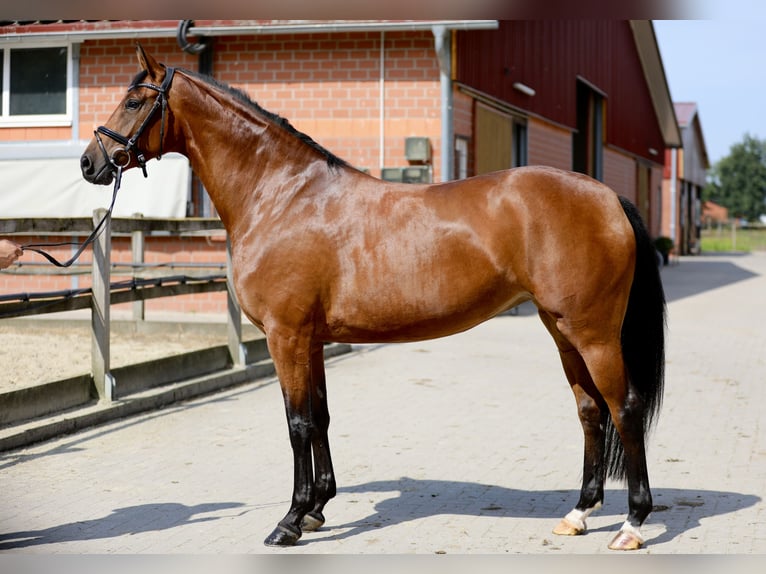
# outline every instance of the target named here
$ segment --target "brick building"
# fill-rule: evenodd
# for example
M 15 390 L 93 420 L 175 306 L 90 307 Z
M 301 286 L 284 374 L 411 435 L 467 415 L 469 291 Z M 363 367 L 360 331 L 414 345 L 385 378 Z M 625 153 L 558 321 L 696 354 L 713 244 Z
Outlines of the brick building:
M 137 71 L 134 46 L 137 40 L 162 63 L 212 74 L 216 79 L 244 90 L 264 108 L 288 118 L 292 124 L 344 159 L 380 178 L 437 182 L 525 164 L 544 164 L 589 173 L 636 202 L 657 236 L 662 218 L 661 185 L 665 148 L 680 146 L 680 137 L 651 21 L 323 21 L 197 21 L 185 29 L 188 52 L 179 47 L 179 21 L 47 22 L 0 22 L 0 48 L 4 86 L 0 124 L 0 174 L 13 183 L 0 199 L 1 217 L 89 216 L 94 207 L 107 203 L 106 193 L 81 180 L 77 159 L 96 126 L 106 121 Z M 170 158 L 150 163 L 148 180 L 129 172 L 115 211 L 117 216 L 138 212 L 157 217 L 207 216 L 213 214 L 205 194 L 190 173 L 184 158 Z M 147 261 L 201 256 L 222 260 L 223 238 L 148 238 Z M 209 310 L 225 303 L 216 293 L 208 303 L 195 307 L 197 299 L 156 301 L 151 304 Z M 2 275 L 0 288 L 7 293 L 26 289 L 23 277 Z M 113 246 L 115 260 L 129 259 L 126 242 L 117 237 Z M 23 72 L 25 67 L 36 71 L 29 79 Z

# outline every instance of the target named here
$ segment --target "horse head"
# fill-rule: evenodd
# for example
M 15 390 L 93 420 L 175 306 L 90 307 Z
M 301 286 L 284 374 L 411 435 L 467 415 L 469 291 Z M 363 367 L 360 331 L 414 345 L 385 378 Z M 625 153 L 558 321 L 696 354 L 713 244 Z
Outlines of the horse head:
M 81 169 L 84 178 L 92 184 L 110 185 L 118 171 L 138 166 L 146 172 L 145 163 L 153 157 L 160 158 L 163 152 L 166 128 L 170 121 L 168 106 L 168 92 L 175 70 L 158 63 L 137 44 L 137 55 L 141 70 L 130 84 L 124 97 L 106 123 L 94 130 L 94 136 L 81 157 Z

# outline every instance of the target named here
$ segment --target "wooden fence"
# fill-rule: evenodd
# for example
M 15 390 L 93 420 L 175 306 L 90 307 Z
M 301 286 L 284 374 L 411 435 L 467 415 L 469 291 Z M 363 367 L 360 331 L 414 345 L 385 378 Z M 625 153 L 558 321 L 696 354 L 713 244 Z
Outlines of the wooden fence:
M 57 292 L 0 294 L 0 318 L 6 318 L 90 308 L 92 337 L 91 372 L 100 401 L 109 402 L 113 401 L 115 383 L 110 364 L 110 305 L 134 301 L 134 319 L 143 320 L 143 301 L 155 298 L 218 291 L 227 291 L 227 335 L 229 354 L 234 367 L 245 365 L 246 353 L 242 338 L 241 310 L 232 287 L 231 260 L 228 242 L 226 264 L 223 273 L 211 273 L 207 266 L 172 268 L 173 275 L 162 275 L 164 268 L 144 265 L 144 239 L 146 234 L 159 232 L 179 235 L 183 234 L 220 231 L 223 227 L 219 219 L 208 218 L 156 219 L 137 216 L 130 218 L 107 218 L 102 231 L 92 245 L 92 287 Z M 104 209 L 97 209 L 90 218 L 38 219 L 0 219 L 0 236 L 11 234 L 60 234 L 87 235 L 107 213 Z M 112 233 L 131 234 L 133 261 L 129 266 L 114 266 L 110 258 Z M 113 270 L 122 274 L 133 275 L 133 280 L 111 283 L 111 274 Z M 46 272 L 56 274 L 72 272 L 52 266 L 45 268 Z M 135 277 L 146 273 L 152 277 Z

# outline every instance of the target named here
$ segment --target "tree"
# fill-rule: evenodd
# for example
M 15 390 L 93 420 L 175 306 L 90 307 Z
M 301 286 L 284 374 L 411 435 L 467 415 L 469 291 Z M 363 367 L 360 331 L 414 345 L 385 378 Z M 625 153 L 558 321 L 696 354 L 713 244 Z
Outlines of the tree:
M 729 155 L 718 161 L 710 170 L 708 183 L 702 193 L 703 199 L 713 201 L 727 208 L 732 216 L 744 218 L 751 221 L 757 220 L 766 210 L 766 142 L 746 133 L 742 141 L 731 146 Z

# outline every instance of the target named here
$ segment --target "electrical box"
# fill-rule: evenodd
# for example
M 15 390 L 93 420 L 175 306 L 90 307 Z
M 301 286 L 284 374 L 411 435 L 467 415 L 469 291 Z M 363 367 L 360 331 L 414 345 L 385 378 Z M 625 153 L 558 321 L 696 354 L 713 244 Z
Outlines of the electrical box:
M 420 162 L 427 163 L 431 161 L 431 147 L 430 140 L 426 137 L 405 137 L 405 156 L 408 161 L 415 162 Z
M 432 171 L 431 166 L 412 166 L 403 168 L 402 178 L 402 182 L 407 183 L 431 183 L 432 179 Z
M 431 166 L 411 166 L 402 168 L 382 168 L 381 179 L 386 181 L 408 183 L 432 183 L 432 170 Z
M 397 182 L 402 182 L 403 168 L 383 168 L 381 171 L 381 179 L 386 181 Z

